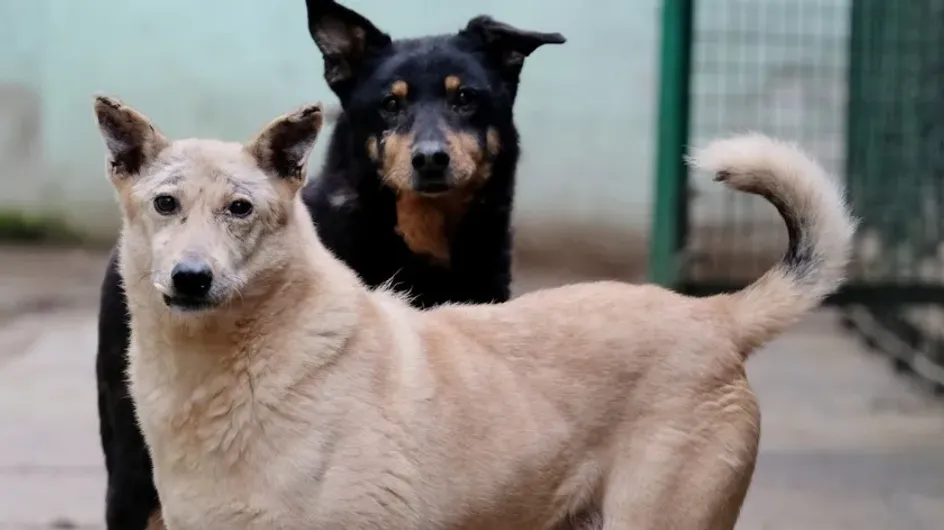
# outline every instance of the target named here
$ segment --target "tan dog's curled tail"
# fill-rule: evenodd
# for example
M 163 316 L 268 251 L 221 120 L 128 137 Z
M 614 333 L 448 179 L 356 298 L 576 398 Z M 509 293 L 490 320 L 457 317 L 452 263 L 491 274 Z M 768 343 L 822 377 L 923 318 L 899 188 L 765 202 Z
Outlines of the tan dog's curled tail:
M 764 197 L 775 206 L 785 221 L 789 239 L 788 249 L 780 262 L 747 288 L 720 298 L 732 314 L 735 340 L 747 353 L 769 341 L 839 288 L 844 279 L 856 223 L 849 211 L 842 188 L 828 175 L 824 169 L 796 146 L 772 139 L 756 133 L 716 141 L 690 155 L 689 162 L 693 167 L 712 172 L 716 179 L 734 189 Z

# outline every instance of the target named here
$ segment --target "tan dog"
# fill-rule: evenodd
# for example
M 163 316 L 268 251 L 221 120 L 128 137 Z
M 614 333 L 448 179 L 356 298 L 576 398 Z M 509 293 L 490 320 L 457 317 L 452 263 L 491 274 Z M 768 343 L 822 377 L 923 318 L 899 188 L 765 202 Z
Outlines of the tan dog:
M 749 288 L 735 294 L 696 299 L 655 287 L 608 282 L 568 286 L 529 294 L 502 305 L 445 307 L 421 313 L 387 291 L 370 292 L 322 246 L 296 193 L 304 182 L 302 166 L 322 124 L 320 109 L 313 105 L 273 121 L 246 146 L 209 140 L 168 141 L 140 114 L 114 100 L 98 98 L 96 108 L 124 218 L 120 260 L 132 315 L 131 382 L 143 430 L 152 452 L 165 523 L 170 530 L 295 529 L 549 529 L 581 516 L 608 529 L 732 529 L 752 476 L 759 443 L 759 410 L 743 369 L 750 353 L 782 332 L 841 283 L 854 229 L 841 193 L 816 164 L 794 148 L 757 135 L 718 141 L 693 158 L 732 188 L 767 197 L 784 216 L 791 240 L 784 260 Z

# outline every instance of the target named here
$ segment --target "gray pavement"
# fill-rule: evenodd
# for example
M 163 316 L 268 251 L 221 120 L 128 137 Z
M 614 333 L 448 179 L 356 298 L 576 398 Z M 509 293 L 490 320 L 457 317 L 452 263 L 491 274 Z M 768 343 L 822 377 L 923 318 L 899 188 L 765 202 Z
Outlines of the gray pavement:
M 944 406 L 891 372 L 885 359 L 863 350 L 855 339 L 839 331 L 833 313 L 821 310 L 760 353 L 749 364 L 750 377 L 761 400 L 763 415 L 762 454 L 738 529 L 791 530 L 926 530 L 944 528 Z M 94 388 L 95 310 L 104 256 L 77 251 L 27 250 L 0 247 L 0 530 L 22 530 L 44 528 L 102 528 L 104 476 L 98 438 Z M 520 289 L 561 282 L 561 278 L 523 274 Z

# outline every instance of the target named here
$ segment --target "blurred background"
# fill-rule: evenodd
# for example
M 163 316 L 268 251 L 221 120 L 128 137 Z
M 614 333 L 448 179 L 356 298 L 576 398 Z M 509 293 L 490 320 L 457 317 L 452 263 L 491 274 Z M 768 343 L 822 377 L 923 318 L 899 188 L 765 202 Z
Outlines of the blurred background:
M 585 3 L 544 0 L 454 2 L 346 0 L 395 38 L 454 31 L 481 12 L 528 29 L 562 32 L 568 44 L 538 50 L 526 63 L 515 112 L 523 143 L 515 217 L 517 291 L 591 278 L 649 279 L 697 295 L 740 287 L 760 274 L 784 249 L 786 236 L 774 209 L 762 201 L 731 194 L 680 164 L 685 149 L 713 137 L 754 130 L 798 142 L 847 185 L 856 214 L 862 218 L 851 282 L 823 308 L 751 361 L 750 369 L 764 412 L 762 455 L 739 529 L 944 529 L 944 211 L 944 0 L 595 0 Z M 104 152 L 92 116 L 91 97 L 96 91 L 118 96 L 150 116 L 168 135 L 246 139 L 269 119 L 307 101 L 336 101 L 322 80 L 322 61 L 307 32 L 303 2 L 242 0 L 0 0 L 0 529 L 102 528 L 104 474 L 97 429 L 94 369 L 96 298 L 107 252 L 116 237 L 120 218 L 103 171 Z M 321 160 L 327 141 L 312 155 Z

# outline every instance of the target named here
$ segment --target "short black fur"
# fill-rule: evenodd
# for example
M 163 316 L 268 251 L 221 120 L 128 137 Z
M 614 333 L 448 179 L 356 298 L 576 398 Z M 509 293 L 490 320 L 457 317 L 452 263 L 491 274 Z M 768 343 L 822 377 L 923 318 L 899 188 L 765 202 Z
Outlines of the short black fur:
M 325 60 L 325 79 L 340 99 L 343 111 L 333 132 L 326 161 L 319 177 L 304 188 L 303 197 L 325 245 L 357 272 L 370 287 L 388 284 L 397 290 L 409 293 L 416 307 L 429 307 L 448 302 L 484 303 L 505 301 L 510 297 L 511 267 L 511 221 L 515 171 L 520 150 L 512 112 L 522 60 L 541 44 L 564 42 L 560 35 L 521 31 L 483 16 L 472 20 L 467 28 L 455 34 L 394 42 L 361 16 L 332 1 L 308 0 L 309 29 Z M 475 137 L 480 151 L 487 152 L 489 130 L 500 140 L 495 153 L 489 155 L 488 177 L 471 192 L 470 203 L 449 238 L 450 260 L 446 265 L 411 251 L 397 230 L 397 190 L 382 176 L 383 139 L 393 133 L 408 131 L 416 137 L 442 138 L 443 130 Z M 130 329 L 128 311 L 114 252 L 101 289 L 97 367 L 101 436 L 108 475 L 106 519 L 108 530 L 144 530 L 148 519 L 159 505 L 153 481 L 150 459 L 137 424 L 125 377 Z M 408 108 L 401 108 L 394 117 L 382 109 L 392 81 L 404 80 L 413 91 Z M 457 75 L 469 88 L 473 105 L 457 107 L 452 95 L 435 91 L 446 75 Z M 372 137 L 379 141 L 373 157 L 367 145 Z

